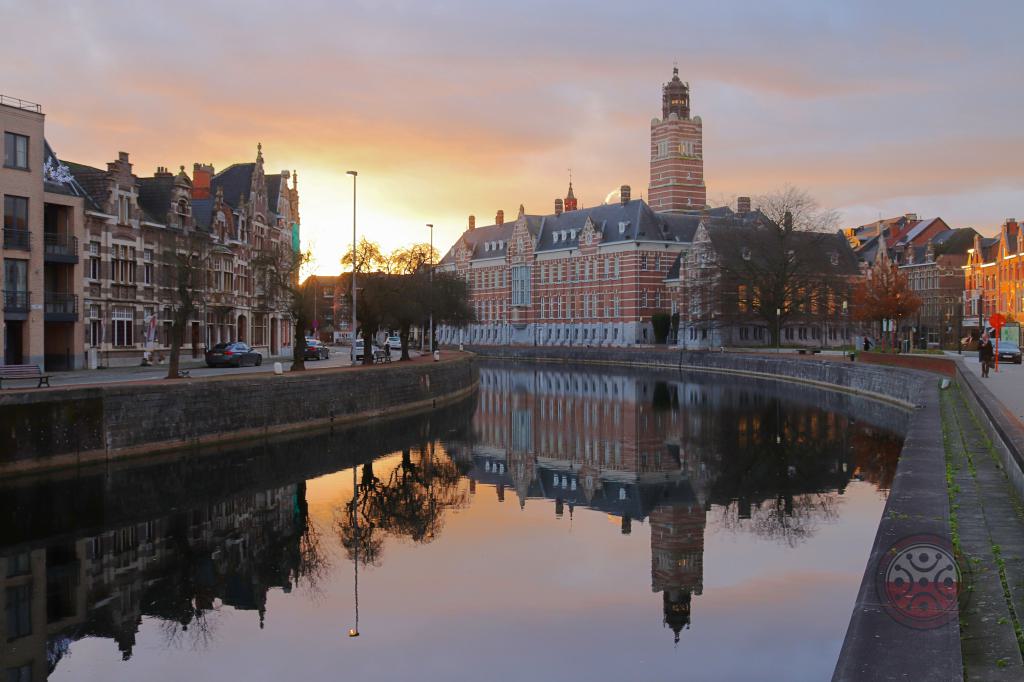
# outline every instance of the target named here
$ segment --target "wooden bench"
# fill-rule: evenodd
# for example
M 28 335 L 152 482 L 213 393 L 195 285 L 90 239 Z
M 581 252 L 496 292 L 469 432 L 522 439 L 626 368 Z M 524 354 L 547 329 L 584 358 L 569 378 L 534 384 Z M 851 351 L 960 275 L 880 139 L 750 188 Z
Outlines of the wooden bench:
M 5 365 L 0 367 L 0 389 L 4 380 L 38 380 L 37 388 L 41 387 L 45 384 L 49 388 L 49 375 L 44 375 L 39 365 Z

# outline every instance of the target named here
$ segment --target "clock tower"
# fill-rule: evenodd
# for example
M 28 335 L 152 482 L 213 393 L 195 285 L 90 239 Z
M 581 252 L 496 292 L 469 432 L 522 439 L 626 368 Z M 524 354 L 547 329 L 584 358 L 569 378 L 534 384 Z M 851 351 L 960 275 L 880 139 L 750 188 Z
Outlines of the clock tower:
M 663 86 L 662 116 L 651 121 L 649 205 L 657 212 L 677 212 L 703 209 L 706 205 L 706 190 L 703 173 L 702 118 L 690 116 L 690 91 L 689 84 L 680 80 L 677 68 L 673 68 L 673 78 Z

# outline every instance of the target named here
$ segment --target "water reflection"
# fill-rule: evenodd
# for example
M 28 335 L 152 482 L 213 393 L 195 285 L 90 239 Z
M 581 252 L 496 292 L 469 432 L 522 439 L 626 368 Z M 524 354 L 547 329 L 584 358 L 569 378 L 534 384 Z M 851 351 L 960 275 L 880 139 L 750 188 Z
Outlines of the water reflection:
M 42 680 L 80 658 L 66 658 L 76 641 L 91 637 L 115 641 L 122 660 L 173 667 L 186 659 L 154 657 L 153 650 L 217 649 L 217 640 L 240 630 L 239 616 L 261 630 L 268 618 L 268 593 L 289 594 L 277 608 L 287 611 L 349 600 L 357 567 L 374 574 L 393 567 L 443 593 L 449 583 L 437 576 L 421 575 L 416 553 L 390 558 L 403 544 L 426 545 L 444 537 L 447 523 L 460 522 L 446 551 L 459 553 L 467 544 L 485 555 L 510 539 L 515 518 L 498 517 L 478 498 L 485 494 L 512 511 L 540 508 L 548 523 L 571 529 L 584 513 L 609 518 L 605 539 L 636 533 L 638 523 L 649 536 L 650 590 L 661 598 L 660 621 L 676 643 L 693 620 L 693 604 L 705 598 L 705 546 L 713 534 L 748 537 L 796 552 L 826 526 L 843 523 L 843 497 L 851 483 L 863 481 L 879 491 L 876 515 L 894 474 L 906 415 L 866 400 L 775 383 L 707 376 L 671 377 L 658 373 L 492 365 L 483 368 L 477 399 L 439 413 L 368 428 L 168 460 L 8 486 L 0 497 L 0 590 L 5 618 L 0 623 L 0 670 L 11 680 Z M 509 595 L 527 593 L 550 576 L 492 566 Z M 347 472 L 323 509 L 312 509 L 309 479 L 324 489 L 323 474 Z M 428 622 L 448 615 L 417 604 L 400 604 L 402 617 Z M 386 586 L 378 586 L 364 610 L 386 612 Z M 571 606 L 556 602 L 534 606 L 538 619 Z M 531 526 L 539 553 L 552 551 L 546 532 Z M 552 636 L 542 625 L 536 640 L 517 643 L 540 648 Z M 397 676 L 379 659 L 369 667 L 383 678 Z M 335 617 L 341 638 L 350 621 L 347 611 Z M 115 673 L 94 649 L 90 663 Z M 495 663 L 477 652 L 477 663 Z M 260 633 L 253 646 L 274 635 Z M 837 615 L 844 628 L 848 612 Z

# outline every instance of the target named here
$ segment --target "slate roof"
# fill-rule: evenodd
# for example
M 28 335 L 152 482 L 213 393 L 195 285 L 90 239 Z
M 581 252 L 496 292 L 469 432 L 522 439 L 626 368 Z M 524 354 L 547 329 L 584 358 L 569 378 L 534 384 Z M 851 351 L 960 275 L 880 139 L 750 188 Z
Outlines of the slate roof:
M 705 212 L 677 213 L 658 213 L 642 200 L 638 199 L 625 203 L 606 204 L 564 212 L 559 215 L 526 215 L 529 231 L 535 240 L 535 254 L 577 247 L 588 217 L 602 236 L 602 244 L 640 240 L 690 242 L 702 217 L 717 217 L 732 216 L 733 212 L 727 207 L 715 208 Z M 505 257 L 516 219 L 500 225 L 492 225 L 465 231 L 461 237 L 473 250 L 473 259 Z M 454 262 L 455 245 L 439 261 L 443 264 Z M 497 248 L 491 248 L 497 241 Z
M 67 166 L 77 182 L 83 188 L 86 198 L 86 210 L 102 212 L 109 198 L 109 190 L 107 178 L 107 171 L 63 159 L 62 163 Z
M 957 228 L 942 232 L 935 236 L 931 241 L 934 246 L 934 252 L 936 257 L 944 254 L 954 254 L 963 255 L 968 249 L 973 248 L 974 238 L 977 233 L 973 228 Z
M 192 215 L 197 228 L 206 231 L 210 230 L 212 222 L 212 210 L 214 203 L 214 199 L 192 199 Z
M 92 200 L 73 174 L 69 183 L 61 183 L 50 180 L 44 175 L 44 191 L 61 194 L 71 196 L 79 196 L 85 198 L 87 207 Z M 44 138 L 44 162 L 47 162 L 58 165 L 67 165 L 60 161 L 48 143 Z
M 793 231 L 785 248 L 797 251 L 801 254 L 802 266 L 810 271 L 824 271 L 840 275 L 857 275 L 859 271 L 857 256 L 842 233 L 826 233 Z M 750 220 L 741 221 L 721 219 L 708 225 L 708 236 L 720 257 L 727 260 L 741 258 L 744 248 L 751 248 L 749 255 L 754 262 L 767 255 L 764 250 L 757 247 L 758 230 L 773 230 L 777 228 L 757 224 Z M 833 265 L 831 258 L 834 253 L 838 261 Z
M 147 221 L 163 224 L 167 222 L 167 215 L 170 210 L 171 200 L 175 180 L 174 175 L 167 175 L 138 178 L 138 204 Z
M 280 192 L 282 178 L 280 174 L 270 174 L 265 176 L 267 190 L 268 204 L 269 211 L 276 214 L 278 209 L 278 203 Z
M 224 201 L 235 210 L 238 206 L 238 200 L 243 193 L 248 197 L 252 184 L 252 175 L 255 169 L 255 162 L 233 164 L 211 178 L 211 195 L 215 195 L 217 187 L 222 187 Z

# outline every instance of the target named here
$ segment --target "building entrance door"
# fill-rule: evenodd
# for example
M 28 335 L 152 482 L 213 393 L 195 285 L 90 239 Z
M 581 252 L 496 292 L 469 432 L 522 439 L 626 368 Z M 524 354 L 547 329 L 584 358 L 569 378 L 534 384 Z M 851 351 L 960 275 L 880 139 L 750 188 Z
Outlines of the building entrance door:
M 5 326 L 4 341 L 4 364 L 9 365 L 24 364 L 23 349 L 23 336 L 24 330 L 22 321 L 7 321 Z

